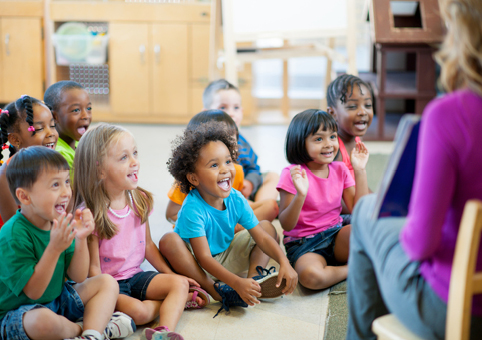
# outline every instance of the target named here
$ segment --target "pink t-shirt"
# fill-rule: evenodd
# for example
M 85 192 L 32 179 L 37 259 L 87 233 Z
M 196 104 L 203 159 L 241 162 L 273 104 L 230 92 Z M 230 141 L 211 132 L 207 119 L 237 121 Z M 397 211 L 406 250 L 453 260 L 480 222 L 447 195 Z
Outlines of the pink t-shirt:
M 108 216 L 111 221 L 115 223 L 118 228 L 118 233 L 112 238 L 108 240 L 107 239 L 99 240 L 99 250 L 100 264 L 102 273 L 106 273 L 111 275 L 117 280 L 129 279 L 143 270 L 140 267 L 145 258 L 146 236 L 146 224 L 141 224 L 141 220 L 133 211 L 125 218 L 118 218 L 108 211 Z M 121 210 L 114 210 L 118 215 L 123 216 L 128 212 L 129 206 Z
M 290 231 L 283 231 L 284 235 L 295 237 L 303 237 L 321 232 L 341 222 L 340 214 L 342 209 L 341 202 L 344 189 L 355 185 L 355 182 L 348 169 L 344 163 L 336 161 L 328 165 L 329 169 L 329 174 L 327 179 L 316 177 L 306 165 L 301 165 L 301 168 L 306 170 L 309 183 L 309 189 L 296 226 Z M 296 165 L 291 165 L 283 169 L 277 188 L 278 190 L 282 189 L 291 194 L 295 195 L 297 192 L 291 178 L 290 169 Z

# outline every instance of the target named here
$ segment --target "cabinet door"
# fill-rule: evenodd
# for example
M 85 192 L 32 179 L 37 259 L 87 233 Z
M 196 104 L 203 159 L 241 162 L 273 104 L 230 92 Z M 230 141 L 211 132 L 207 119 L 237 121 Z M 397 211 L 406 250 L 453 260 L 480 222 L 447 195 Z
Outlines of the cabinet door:
M 1 50 L 2 54 L 0 61 L 0 101 L 5 102 L 13 101 L 18 98 L 24 93 L 39 99 L 43 99 L 43 48 L 42 41 L 41 22 L 40 18 L 3 18 L 0 20 L 1 44 L 3 45 Z
M 110 34 L 109 49 L 110 87 L 110 93 L 111 109 L 114 114 L 126 115 L 141 114 L 145 115 L 149 113 L 149 76 L 150 54 L 148 53 L 149 45 L 148 37 L 149 35 L 149 28 L 148 24 L 112 23 L 109 26 L 109 36 Z
M 189 117 L 189 108 L 188 104 L 189 96 L 189 75 L 188 52 L 188 28 L 187 24 L 152 24 L 152 40 L 151 49 L 153 57 L 152 60 L 152 95 L 151 100 L 153 114 L 167 117 L 171 116 L 183 118 Z
M 191 116 L 201 111 L 203 107 L 202 96 L 204 89 L 209 83 L 209 44 L 210 26 L 207 24 L 191 24 L 191 51 L 190 55 L 191 73 L 191 95 L 190 108 Z

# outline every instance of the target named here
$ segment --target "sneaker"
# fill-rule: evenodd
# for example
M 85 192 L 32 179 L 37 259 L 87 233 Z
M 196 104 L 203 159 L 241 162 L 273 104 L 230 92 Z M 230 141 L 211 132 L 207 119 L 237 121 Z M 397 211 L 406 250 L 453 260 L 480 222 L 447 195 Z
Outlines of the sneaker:
M 125 338 L 133 334 L 136 330 L 136 326 L 132 318 L 124 313 L 120 312 L 116 312 L 112 315 L 111 319 L 107 325 L 104 332 L 104 336 L 109 339 Z
M 73 338 L 65 339 L 63 340 L 99 340 L 99 339 L 92 335 L 87 335 L 83 336 L 78 336 Z
M 276 283 L 278 279 L 278 273 L 273 265 L 269 270 L 257 265 L 256 269 L 259 275 L 253 277 L 254 280 L 260 285 L 261 289 L 261 298 L 268 299 L 272 298 L 276 298 L 283 295 L 282 291 L 286 285 L 286 281 L 287 280 L 283 279 L 279 287 L 276 287 Z
M 222 309 L 229 313 L 229 307 L 233 306 L 248 307 L 248 304 L 242 300 L 238 293 L 232 288 L 226 284 L 217 281 L 214 285 L 216 291 L 222 298 L 222 305 L 221 307 L 213 318 L 217 316 Z
M 170 331 L 167 327 L 163 326 L 160 326 L 153 329 L 149 328 L 144 329 L 144 330 L 141 335 L 140 339 L 143 340 L 184 340 L 184 338 L 178 333 Z

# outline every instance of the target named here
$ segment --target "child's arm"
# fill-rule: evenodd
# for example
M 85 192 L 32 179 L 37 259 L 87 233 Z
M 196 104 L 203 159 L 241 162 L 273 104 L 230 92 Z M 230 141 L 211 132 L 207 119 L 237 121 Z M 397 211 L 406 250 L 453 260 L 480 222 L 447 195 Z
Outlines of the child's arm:
M 196 258 L 202 268 L 218 279 L 234 289 L 247 304 L 253 306 L 258 303 L 261 303 L 256 299 L 261 296 L 260 290 L 261 289 L 258 283 L 250 278 L 241 278 L 225 269 L 223 266 L 212 257 L 206 236 L 200 236 L 202 237 L 191 238 L 190 243 Z
M 169 222 L 173 223 L 173 222 L 177 221 L 179 209 L 180 210 L 182 206 L 176 203 L 171 200 L 169 200 L 166 210 L 166 218 Z
M 297 191 L 298 192 L 294 195 L 284 190 L 280 189 L 280 207 L 279 218 L 282 228 L 286 231 L 292 230 L 296 225 L 308 191 L 309 184 L 306 172 L 300 165 L 298 165 L 291 168 L 290 171 L 293 183 Z
M 43 295 L 51 280 L 60 256 L 71 244 L 76 234 L 75 229 L 72 233 L 72 227 L 68 224 L 72 215 L 71 214 L 67 215 L 63 213 L 60 215 L 59 222 L 54 219 L 50 233 L 50 241 L 39 261 L 34 268 L 34 272 L 22 290 L 30 299 L 35 300 L 39 299 Z
M 88 241 L 88 246 L 90 259 L 90 263 L 88 277 L 91 277 L 102 274 L 100 263 L 99 250 L 99 240 L 98 236 L 92 234 Z
M 157 271 L 161 273 L 174 274 L 174 273 L 166 262 L 164 258 L 155 244 L 152 240 L 150 230 L 149 223 L 147 220 L 146 225 L 146 243 L 145 256 L 148 261 Z
M 70 279 L 78 283 L 82 282 L 88 277 L 90 261 L 89 250 L 87 243 L 87 237 L 93 232 L 95 224 L 91 211 L 87 208 L 81 211 L 78 208 L 75 212 L 75 215 L 71 222 L 71 226 L 73 226 L 76 240 L 74 253 L 69 266 L 67 270 L 67 274 Z
M 366 166 L 369 157 L 369 153 L 366 147 L 363 142 L 358 142 L 354 148 L 351 153 L 351 161 L 355 174 L 355 179 L 356 187 L 351 187 L 344 189 L 343 194 L 343 199 L 346 205 L 350 212 L 352 212 L 355 205 L 361 197 L 369 193 L 366 171 Z
M 274 238 L 272 238 L 259 224 L 256 226 L 248 230 L 251 236 L 252 236 L 256 243 L 263 252 L 280 264 L 278 279 L 276 284 L 277 288 L 281 283 L 282 279 L 286 279 L 286 287 L 281 291 L 285 294 L 291 294 L 296 287 L 298 280 L 298 275 L 289 262 L 286 256 L 279 245 Z

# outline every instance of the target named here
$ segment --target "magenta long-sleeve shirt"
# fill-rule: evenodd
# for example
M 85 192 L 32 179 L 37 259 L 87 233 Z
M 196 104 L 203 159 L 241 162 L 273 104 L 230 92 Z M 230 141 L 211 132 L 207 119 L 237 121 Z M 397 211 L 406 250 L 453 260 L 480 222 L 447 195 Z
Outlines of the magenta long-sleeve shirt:
M 421 274 L 440 298 L 447 303 L 451 270 L 456 240 L 463 211 L 466 201 L 473 198 L 482 199 L 482 97 L 468 90 L 459 90 L 430 103 L 425 110 L 422 118 L 419 138 L 416 171 L 407 220 L 406 224 L 400 235 L 401 245 L 411 260 L 421 262 Z M 482 316 L 482 294 L 474 299 L 473 313 Z M 479 252 L 477 268 L 482 269 L 482 247 Z

